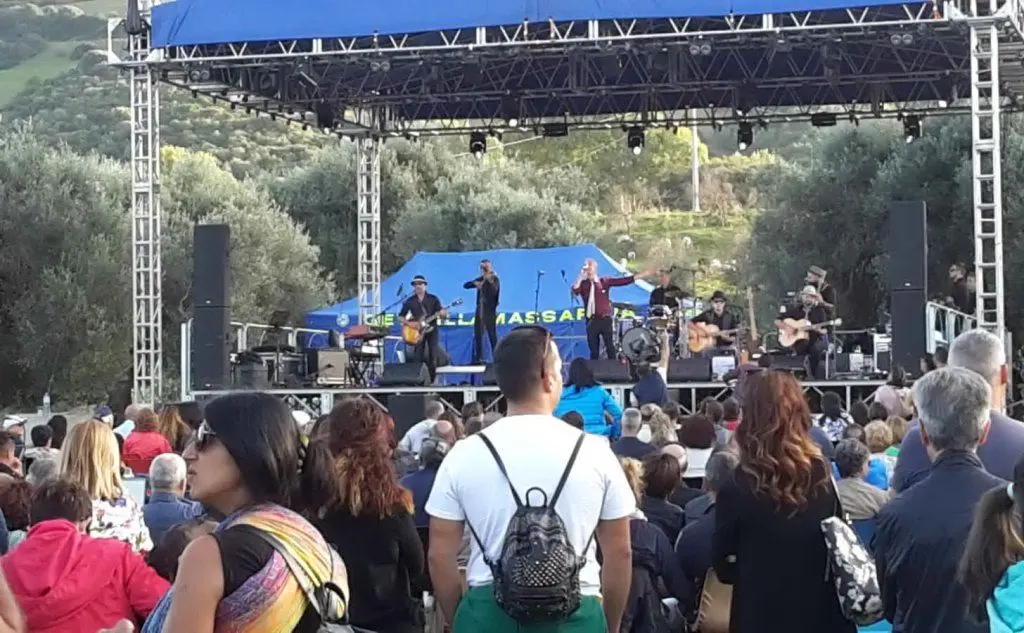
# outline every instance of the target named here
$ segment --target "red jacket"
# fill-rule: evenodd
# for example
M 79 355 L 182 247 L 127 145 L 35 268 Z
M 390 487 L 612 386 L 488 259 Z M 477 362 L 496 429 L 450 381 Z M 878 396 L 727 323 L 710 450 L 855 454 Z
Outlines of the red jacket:
M 127 466 L 137 475 L 144 475 L 148 476 L 151 463 L 156 456 L 166 453 L 172 453 L 173 449 L 166 438 L 158 432 L 141 432 L 136 430 L 130 433 L 125 440 L 122 450 L 122 462 Z
M 23 542 L 11 552 L 0 559 L 0 564 L 17 601 L 24 613 L 29 630 L 35 633 L 93 633 L 113 626 L 122 619 L 140 622 L 146 617 L 169 587 L 169 583 L 157 575 L 131 547 L 118 540 L 93 538 L 79 532 L 71 522 L 64 520 L 49 520 L 33 525 Z

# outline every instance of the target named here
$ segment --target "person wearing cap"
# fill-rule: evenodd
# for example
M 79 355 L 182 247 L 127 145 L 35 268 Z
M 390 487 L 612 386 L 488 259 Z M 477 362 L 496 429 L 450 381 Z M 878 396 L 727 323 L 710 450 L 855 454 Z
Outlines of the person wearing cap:
M 15 415 L 9 415 L 5 417 L 3 424 L 3 430 L 10 435 L 14 443 L 14 448 L 15 456 L 20 459 L 24 451 L 25 444 L 24 435 L 25 425 L 27 421 L 25 418 Z
M 818 289 L 812 285 L 806 285 L 800 293 L 800 302 L 791 306 L 781 313 L 775 323 L 780 330 L 785 329 L 784 319 L 805 320 L 811 325 L 826 323 L 829 319 L 829 312 L 822 304 Z M 799 340 L 793 345 L 793 352 L 798 355 L 806 355 L 809 375 L 816 379 L 824 379 L 823 364 L 827 348 L 826 333 L 825 327 L 811 327 L 807 330 L 808 338 Z
M 115 420 L 114 414 L 111 408 L 108 405 L 104 404 L 98 406 L 95 411 L 93 417 L 96 419 L 104 422 L 112 427 Z
M 806 284 L 814 287 L 817 293 L 820 305 L 824 307 L 828 315 L 828 320 L 835 318 L 836 296 L 835 288 L 826 282 L 827 271 L 821 267 L 812 265 L 808 269 L 805 279 Z
M 438 297 L 427 292 L 427 279 L 422 275 L 416 275 L 411 282 L 415 292 L 402 304 L 399 314 L 401 325 L 417 327 L 425 320 L 436 315 L 440 318 L 445 318 L 447 313 Z M 431 382 L 433 381 L 441 352 L 439 344 L 439 328 L 434 328 L 420 338 L 419 342 L 414 346 L 411 359 L 426 364 L 430 373 Z
M 713 325 L 722 331 L 735 329 L 739 327 L 739 318 L 732 312 L 727 309 L 727 296 L 720 290 L 716 290 L 712 295 L 710 303 L 711 307 L 690 320 L 690 324 L 698 324 Z M 703 351 L 703 356 L 708 357 L 723 355 L 727 352 L 735 352 L 736 338 L 734 334 L 721 334 L 716 337 L 715 345 Z

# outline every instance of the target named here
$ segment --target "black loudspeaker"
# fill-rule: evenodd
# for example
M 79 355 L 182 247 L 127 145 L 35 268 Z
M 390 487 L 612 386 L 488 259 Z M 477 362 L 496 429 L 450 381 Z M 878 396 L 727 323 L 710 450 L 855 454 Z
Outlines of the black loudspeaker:
M 395 440 L 400 440 L 411 427 L 424 419 L 427 399 L 426 394 L 392 394 L 387 397 L 387 409 L 395 424 Z
M 927 249 L 926 206 L 924 202 L 894 202 L 890 204 L 888 252 L 890 256 L 889 265 L 890 290 L 895 291 L 899 290 L 920 290 L 927 294 Z
M 915 376 L 919 374 L 919 361 L 926 352 L 927 341 L 926 320 L 926 293 L 922 288 L 912 290 L 894 290 L 891 294 L 890 312 L 892 325 L 891 364 L 901 366 L 911 375 Z
M 228 387 L 230 383 L 230 364 L 231 342 L 230 309 L 226 307 L 203 307 L 197 306 L 194 310 L 191 335 L 192 350 L 191 359 L 193 389 L 215 389 Z
M 712 362 L 710 358 L 689 358 L 685 359 L 680 359 L 670 360 L 667 373 L 667 382 L 671 383 L 692 382 L 707 382 L 711 381 L 712 375 Z
M 607 359 L 589 360 L 589 365 L 595 378 L 599 383 L 608 384 L 629 384 L 633 382 L 628 364 L 617 360 Z
M 426 386 L 430 384 L 430 378 L 427 366 L 423 363 L 395 363 L 384 365 L 382 374 L 378 382 L 380 386 L 385 387 L 405 386 L 414 387 Z
M 787 354 L 770 355 L 771 363 L 771 368 L 774 370 L 791 372 L 793 373 L 806 372 L 806 354 L 797 355 Z
M 494 364 L 490 363 L 485 366 L 485 370 L 482 375 L 481 382 L 482 386 L 496 386 L 498 383 Z
M 229 245 L 230 231 L 228 225 L 198 225 L 194 227 L 193 272 L 193 286 L 192 291 L 193 299 L 195 307 L 226 307 L 230 305 Z

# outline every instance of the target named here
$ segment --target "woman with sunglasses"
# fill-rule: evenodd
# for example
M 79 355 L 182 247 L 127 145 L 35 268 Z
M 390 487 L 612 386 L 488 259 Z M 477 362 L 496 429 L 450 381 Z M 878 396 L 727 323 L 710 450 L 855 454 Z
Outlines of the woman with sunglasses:
M 311 605 L 303 588 L 324 587 L 329 581 L 338 586 L 344 600 L 332 599 L 325 609 L 331 618 L 341 617 L 348 594 L 344 565 L 317 530 L 295 511 L 305 511 L 313 490 L 329 495 L 336 485 L 330 469 L 331 459 L 323 442 L 313 442 L 307 449 L 288 408 L 281 400 L 264 393 L 239 393 L 220 397 L 206 405 L 204 421 L 184 454 L 193 498 L 225 518 L 213 533 L 196 538 L 181 555 L 176 581 L 146 622 L 144 633 L 241 633 L 269 631 L 315 632 L 320 625 L 319 605 Z

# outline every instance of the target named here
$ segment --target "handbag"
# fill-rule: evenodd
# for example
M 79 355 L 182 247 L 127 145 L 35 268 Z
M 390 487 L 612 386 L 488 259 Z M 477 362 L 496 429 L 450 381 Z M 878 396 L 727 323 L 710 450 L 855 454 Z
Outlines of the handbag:
M 835 587 L 841 611 L 846 618 L 859 626 L 866 626 L 881 621 L 884 616 L 884 608 L 875 564 L 873 558 L 860 541 L 841 505 L 834 479 L 830 476 L 830 486 L 835 499 L 835 509 L 833 515 L 822 520 L 820 524 L 827 552 L 826 579 L 831 579 Z
M 733 586 L 720 582 L 713 568 L 709 568 L 702 588 L 698 613 L 694 631 L 701 633 L 728 633 L 730 620 Z
M 258 534 L 282 556 L 292 574 L 302 589 L 309 603 L 320 617 L 321 623 L 317 633 L 374 633 L 369 630 L 353 626 L 348 622 L 349 616 L 346 597 L 343 590 L 332 579 L 314 587 L 312 580 L 277 537 L 262 530 L 257 530 Z M 337 554 L 331 546 L 327 545 L 330 558 L 330 566 L 333 570 L 333 560 Z M 337 612 L 335 604 L 340 604 L 343 615 L 339 620 L 329 614 Z

